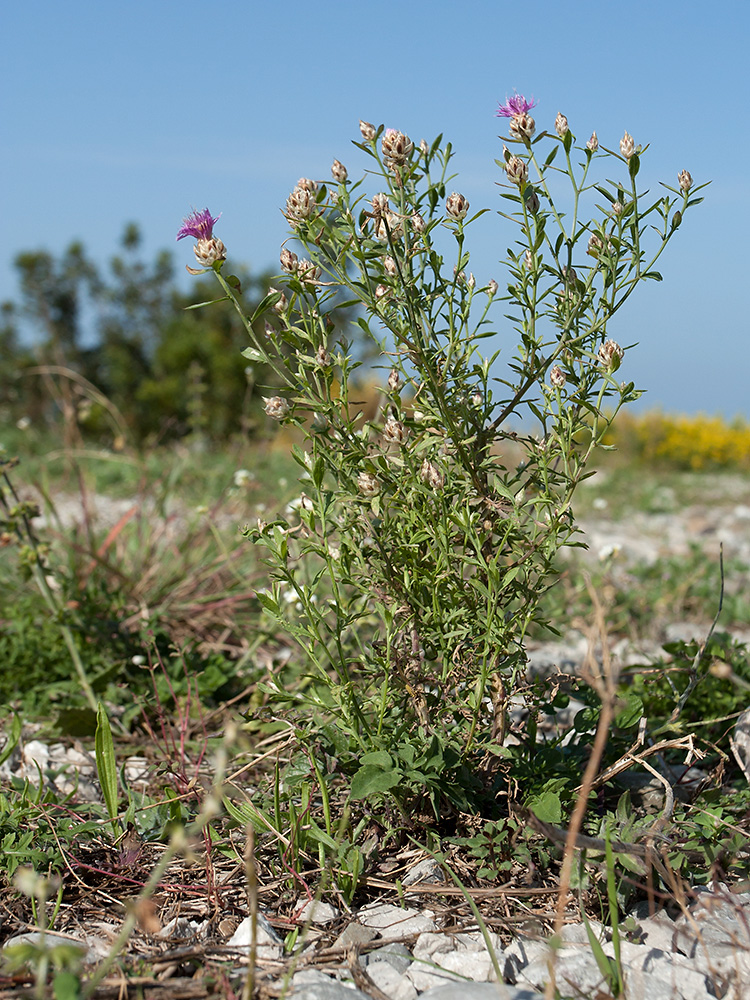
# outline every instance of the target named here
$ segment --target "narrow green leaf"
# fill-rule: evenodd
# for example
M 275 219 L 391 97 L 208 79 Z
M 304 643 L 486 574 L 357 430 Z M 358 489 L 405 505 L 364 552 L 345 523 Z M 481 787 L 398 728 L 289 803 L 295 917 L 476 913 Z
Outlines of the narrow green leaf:
M 103 705 L 100 701 L 97 707 L 97 726 L 95 736 L 95 757 L 98 776 L 108 814 L 114 825 L 118 814 L 118 778 L 112 734 L 109 720 Z
M 22 730 L 22 724 L 18 715 L 14 713 L 13 718 L 7 740 L 3 749 L 0 753 L 0 766 L 10 757 L 20 738 Z
M 228 300 L 228 296 L 223 296 L 214 300 L 209 300 L 197 303 L 195 303 L 185 307 L 184 311 L 189 311 L 217 304 Z

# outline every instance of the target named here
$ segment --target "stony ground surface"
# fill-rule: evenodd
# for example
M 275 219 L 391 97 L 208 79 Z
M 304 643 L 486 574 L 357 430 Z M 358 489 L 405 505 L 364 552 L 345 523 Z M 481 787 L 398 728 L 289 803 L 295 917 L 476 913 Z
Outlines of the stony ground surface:
M 555 949 L 548 944 L 555 897 L 548 892 L 540 911 L 529 904 L 529 920 L 500 935 L 495 918 L 482 930 L 465 906 L 460 920 L 447 901 L 441 872 L 426 858 L 412 857 L 399 877 L 404 888 L 348 913 L 302 898 L 293 914 L 306 945 L 291 961 L 283 952 L 282 935 L 290 929 L 279 925 L 272 900 L 262 898 L 257 925 L 256 980 L 262 996 L 293 995 L 301 1000 L 350 1000 L 354 997 L 393 1000 L 541 1000 L 553 975 L 561 997 L 603 999 L 611 995 L 584 924 L 573 919 L 566 924 Z M 651 912 L 645 903 L 636 908 L 620 946 L 620 968 L 625 974 L 627 1000 L 747 1000 L 750 989 L 750 893 L 716 883 L 687 893 L 682 905 Z M 725 558 L 750 566 L 750 488 L 743 478 L 724 477 L 713 494 L 709 482 L 698 497 L 684 502 L 676 486 L 655 497 L 650 510 L 623 511 L 611 495 L 598 497 L 596 478 L 587 488 L 589 502 L 581 523 L 589 549 L 581 558 L 591 565 L 606 559 L 626 573 L 629 566 L 700 547 L 708 559 L 717 560 L 721 543 Z M 201 996 L 193 986 L 196 954 L 221 963 L 233 991 L 246 972 L 252 935 L 250 918 L 221 923 L 198 907 L 178 906 L 169 920 L 159 920 L 138 940 L 154 971 L 145 994 L 168 996 L 167 980 L 175 985 L 171 996 Z M 0 769 L 0 785 L 11 776 L 35 778 L 37 762 L 47 772 L 66 762 L 77 773 L 79 795 L 99 795 L 90 751 L 38 739 L 30 731 L 18 752 Z M 573 629 L 559 641 L 531 645 L 531 670 L 578 669 L 587 653 L 588 638 Z M 63 940 L 79 942 L 92 964 L 108 952 L 121 920 L 118 910 L 103 908 L 99 920 L 65 930 Z M 115 524 L 133 508 L 133 503 L 92 496 L 89 507 L 105 526 Z M 665 638 L 703 637 L 710 622 L 677 619 L 665 623 Z M 61 497 L 57 514 L 66 525 L 81 517 L 79 500 Z M 615 956 L 615 945 L 606 929 L 594 924 L 591 929 L 609 959 Z M 147 776 L 145 760 L 130 758 L 128 777 L 134 787 Z M 750 623 L 732 623 L 738 639 L 750 642 Z M 174 531 L 188 514 L 176 508 L 172 515 Z M 625 663 L 633 651 L 625 644 L 618 652 Z M 727 586 L 745 586 L 748 580 L 727 580 Z M 3 947 L 23 940 L 13 933 Z M 58 789 L 66 791 L 64 775 L 58 779 Z M 641 659 L 650 652 L 641 648 L 634 653 Z M 661 648 L 658 640 L 651 651 L 657 657 Z M 153 985 L 159 975 L 164 987 Z

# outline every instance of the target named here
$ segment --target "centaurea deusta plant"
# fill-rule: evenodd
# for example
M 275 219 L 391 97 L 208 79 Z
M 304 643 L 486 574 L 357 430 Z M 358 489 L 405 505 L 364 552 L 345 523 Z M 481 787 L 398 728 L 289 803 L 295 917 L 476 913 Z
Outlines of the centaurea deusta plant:
M 437 813 L 441 799 L 465 809 L 481 784 L 479 762 L 501 753 L 508 730 L 508 705 L 524 674 L 526 631 L 543 618 L 539 603 L 554 580 L 554 556 L 575 537 L 572 498 L 618 409 L 640 395 L 632 381 L 620 381 L 629 351 L 608 335 L 608 324 L 642 281 L 660 279 L 655 264 L 697 198 L 688 172 L 647 206 L 638 188 L 642 151 L 626 132 L 618 150 L 605 149 L 595 135 L 579 146 L 564 114 L 537 138 L 532 102 L 516 94 L 497 113 L 510 121 L 501 159 L 502 217 L 517 235 L 507 258 L 506 294 L 495 280 L 475 279 L 467 240 L 479 215 L 453 186 L 450 143 L 415 144 L 405 133 L 361 122 L 357 149 L 368 165 L 367 179 L 352 182 L 342 162 L 334 159 L 331 184 L 302 177 L 287 200 L 285 213 L 303 257 L 286 245 L 280 255 L 282 273 L 253 317 L 244 317 L 251 343 L 244 355 L 274 373 L 265 408 L 268 417 L 299 428 L 305 448 L 295 450 L 306 490 L 291 517 L 278 517 L 247 532 L 267 550 L 272 584 L 259 597 L 268 613 L 298 642 L 312 681 L 295 692 L 272 687 L 275 698 L 305 711 L 312 733 L 332 747 L 356 797 L 390 791 L 402 808 L 414 793 L 428 798 Z M 357 406 L 357 339 L 376 343 L 384 373 L 379 414 L 364 421 Z M 199 262 L 216 221 L 207 210 L 186 221 L 179 235 L 196 235 Z M 208 266 L 242 315 L 235 277 L 224 275 L 224 246 Z M 359 309 L 352 332 L 341 331 L 337 319 L 354 305 Z M 253 331 L 260 316 L 267 320 L 263 337 Z M 496 328 L 498 302 L 506 316 Z M 494 349 L 482 355 L 482 340 Z

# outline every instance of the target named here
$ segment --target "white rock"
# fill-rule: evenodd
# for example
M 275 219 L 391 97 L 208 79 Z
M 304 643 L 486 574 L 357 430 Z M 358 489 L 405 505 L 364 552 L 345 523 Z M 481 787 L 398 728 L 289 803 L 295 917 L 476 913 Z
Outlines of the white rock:
M 283 949 L 282 942 L 267 919 L 263 914 L 258 913 L 257 918 L 256 949 L 257 957 L 261 959 L 280 959 Z M 252 925 L 251 917 L 246 917 L 241 922 L 230 939 L 226 942 L 226 947 L 234 949 L 248 955 L 251 947 Z
M 403 938 L 426 931 L 433 931 L 437 928 L 433 919 L 434 913 L 429 910 L 419 911 L 415 909 L 398 907 L 392 904 L 374 903 L 363 907 L 358 914 L 358 919 L 361 924 L 379 930 L 383 937 L 398 939 Z
M 405 974 L 420 993 L 433 987 L 442 985 L 450 981 L 461 981 L 462 978 L 447 970 L 436 967 L 432 964 L 415 961 L 410 967 Z
M 454 951 L 436 955 L 434 961 L 443 969 L 475 982 L 489 982 L 493 968 L 489 953 L 485 951 L 460 952 Z
M 405 974 L 400 972 L 385 960 L 368 963 L 366 971 L 377 987 L 393 1000 L 414 1000 L 417 995 L 417 991 L 413 984 Z
M 334 921 L 340 916 L 340 910 L 333 906 L 322 901 L 308 900 L 296 914 L 297 921 L 306 922 L 310 920 L 312 924 L 325 925 Z
M 413 946 L 412 953 L 415 960 L 427 961 L 432 960 L 435 955 L 439 952 L 445 953 L 454 951 L 456 946 L 452 938 L 448 935 L 437 932 L 426 932 L 420 934 Z

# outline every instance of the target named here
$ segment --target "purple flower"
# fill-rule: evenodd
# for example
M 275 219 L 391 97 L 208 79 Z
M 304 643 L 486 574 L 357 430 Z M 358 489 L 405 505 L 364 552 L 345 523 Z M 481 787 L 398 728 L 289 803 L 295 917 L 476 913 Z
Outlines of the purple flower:
M 181 227 L 178 232 L 176 239 L 178 241 L 183 238 L 189 236 L 199 240 L 209 240 L 213 238 L 213 225 L 217 222 L 220 216 L 213 218 L 207 208 L 201 211 L 193 211 L 189 216 L 184 219 Z
M 515 94 L 512 98 L 506 98 L 505 104 L 500 104 L 496 113 L 496 117 L 505 117 L 509 118 L 525 114 L 537 105 L 533 98 L 529 101 L 522 95 Z

